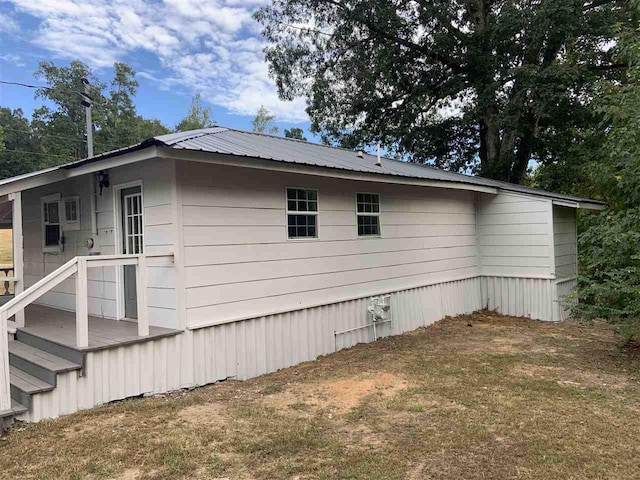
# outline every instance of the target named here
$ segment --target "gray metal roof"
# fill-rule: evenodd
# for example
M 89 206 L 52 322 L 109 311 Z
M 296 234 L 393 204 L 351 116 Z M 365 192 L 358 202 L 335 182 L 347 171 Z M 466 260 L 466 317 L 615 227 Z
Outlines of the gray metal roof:
M 376 166 L 377 157 L 364 153 L 362 159 L 357 152 L 293 139 L 237 130 L 224 127 L 211 128 L 175 133 L 153 137 L 157 142 L 171 148 L 256 158 L 281 162 L 360 172 L 448 182 L 464 183 L 473 185 L 497 188 L 502 190 L 576 202 L 603 204 L 602 202 L 525 187 L 520 185 L 446 171 L 431 166 L 386 158 L 382 158 L 382 166 Z
M 381 166 L 376 165 L 378 157 L 364 153 L 361 158 L 355 151 L 281 137 L 244 131 L 223 127 L 213 127 L 205 129 L 187 131 L 153 137 L 138 144 L 101 154 L 94 157 L 11 178 L 0 180 L 1 186 L 64 169 L 70 169 L 152 146 L 158 146 L 181 150 L 197 151 L 259 159 L 370 174 L 448 182 L 452 182 L 499 189 L 505 191 L 526 194 L 579 203 L 604 206 L 603 202 L 529 188 L 520 185 L 446 171 L 426 165 L 384 158 Z

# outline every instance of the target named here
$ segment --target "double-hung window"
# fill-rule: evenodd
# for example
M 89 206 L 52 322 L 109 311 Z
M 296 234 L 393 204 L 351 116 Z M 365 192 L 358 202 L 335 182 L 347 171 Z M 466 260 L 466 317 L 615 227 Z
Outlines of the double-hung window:
M 60 249 L 61 236 L 62 232 L 61 228 L 60 201 L 60 195 L 57 194 L 41 198 L 42 216 L 43 248 L 43 252 L 58 252 Z
M 292 239 L 305 238 L 318 238 L 318 224 L 317 220 L 318 214 L 318 195 L 316 190 L 299 188 L 286 188 L 287 204 L 287 214 L 288 238 Z
M 363 237 L 380 236 L 380 198 L 379 194 L 373 193 L 356 193 L 356 209 L 358 236 Z

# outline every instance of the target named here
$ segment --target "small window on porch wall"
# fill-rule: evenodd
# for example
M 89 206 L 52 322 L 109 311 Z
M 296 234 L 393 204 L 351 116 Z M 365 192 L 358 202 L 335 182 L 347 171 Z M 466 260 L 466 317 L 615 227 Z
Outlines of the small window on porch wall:
M 67 197 L 62 199 L 64 218 L 64 230 L 80 230 L 80 201 L 78 196 L 71 197 Z
M 57 194 L 41 198 L 42 217 L 43 252 L 59 252 L 60 248 L 62 231 L 61 226 L 60 203 L 60 195 Z

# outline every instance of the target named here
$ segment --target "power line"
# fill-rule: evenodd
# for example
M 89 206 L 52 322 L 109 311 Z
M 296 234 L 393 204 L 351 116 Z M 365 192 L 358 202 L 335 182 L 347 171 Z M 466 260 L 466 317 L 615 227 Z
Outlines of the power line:
M 36 88 L 49 89 L 53 89 L 53 87 L 42 86 L 38 85 L 27 84 L 25 83 L 15 82 L 0 80 L 1 85 L 2 84 L 20 86 L 28 88 Z
M 71 156 L 67 155 L 55 154 L 36 152 L 33 152 L 20 150 L 8 149 L 3 149 L 5 150 L 0 150 L 0 154 L 6 152 L 19 153 L 32 155 L 36 155 L 53 157 L 57 157 L 66 158 L 70 160 L 74 160 L 75 159 Z
M 68 136 L 57 135 L 40 133 L 36 130 L 34 131 L 30 131 L 22 129 L 18 129 L 7 127 L 0 125 L 0 129 L 4 131 L 12 131 L 20 133 L 31 134 L 42 137 L 49 137 L 53 138 L 66 139 L 74 141 L 86 143 L 86 139 L 77 138 Z
M 36 130 L 32 131 L 21 129 L 17 129 L 0 125 L 0 129 L 7 131 L 13 131 L 19 133 L 23 133 L 29 135 L 33 134 L 38 137 L 43 137 L 56 138 L 78 142 L 87 143 L 86 139 L 67 136 L 41 133 Z M 123 145 L 121 145 L 99 141 L 94 143 L 97 145 L 107 147 L 113 147 L 114 149 L 123 148 Z
M 10 81 L 0 80 L 0 84 L 19 86 L 34 89 L 55 90 L 60 87 L 50 87 L 42 85 L 36 85 L 19 82 L 14 82 Z M 68 89 L 68 91 L 78 94 L 84 98 L 88 95 L 84 92 L 72 89 Z M 94 89 L 98 94 L 102 95 L 102 92 L 98 88 L 93 86 L 89 84 L 89 87 Z M 97 102 L 91 98 L 91 101 L 96 104 L 104 106 L 108 104 L 105 102 Z

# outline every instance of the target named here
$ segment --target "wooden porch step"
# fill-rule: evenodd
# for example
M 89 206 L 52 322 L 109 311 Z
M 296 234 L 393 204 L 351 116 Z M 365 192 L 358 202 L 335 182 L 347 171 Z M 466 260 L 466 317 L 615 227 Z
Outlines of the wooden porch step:
M 31 345 L 18 341 L 11 341 L 9 344 L 9 360 L 10 364 L 27 373 L 43 381 L 56 386 L 57 384 L 57 374 L 69 371 L 82 369 L 81 365 L 37 348 Z
M 78 365 L 84 366 L 85 353 L 70 347 L 29 332 L 24 331 L 24 329 L 19 328 L 16 333 L 15 340 L 25 344 L 27 344 L 37 349 L 68 361 Z
M 55 386 L 36 377 L 14 366 L 10 365 L 9 369 L 10 375 L 11 397 L 19 403 L 27 407 L 28 408 L 31 404 L 30 399 L 31 395 L 39 393 L 46 392 L 53 390 Z
M 12 404 L 11 408 L 6 410 L 0 411 L 0 419 L 13 416 L 19 415 L 26 412 L 28 408 L 18 402 L 14 399 L 12 399 Z

